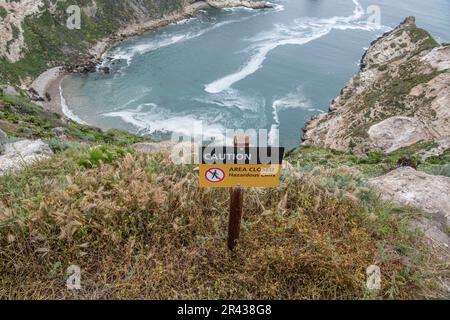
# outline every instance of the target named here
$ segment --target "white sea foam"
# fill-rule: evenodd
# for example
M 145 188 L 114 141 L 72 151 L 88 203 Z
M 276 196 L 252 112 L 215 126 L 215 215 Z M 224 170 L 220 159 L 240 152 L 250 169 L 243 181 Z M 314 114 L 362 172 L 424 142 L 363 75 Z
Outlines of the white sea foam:
M 204 137 L 219 137 L 223 135 L 225 131 L 225 127 L 218 123 L 211 122 L 191 114 L 187 115 L 176 115 L 171 113 L 166 109 L 161 108 L 152 103 L 146 103 L 135 109 L 126 109 L 119 111 L 112 112 L 101 115 L 107 117 L 118 117 L 123 121 L 132 125 L 136 128 L 138 133 L 143 134 L 166 133 L 176 133 L 182 135 L 192 136 L 199 132 L 200 127 Z
M 354 29 L 372 31 L 381 28 L 363 21 L 357 21 L 364 16 L 364 11 L 358 0 L 352 0 L 355 5 L 354 13 L 351 16 L 343 17 L 338 16 L 324 19 L 322 18 L 303 18 L 294 20 L 294 23 L 289 25 L 275 25 L 273 30 L 269 32 L 264 32 L 250 39 L 246 39 L 253 43 L 247 50 L 253 55 L 240 70 L 217 80 L 205 86 L 205 91 L 211 93 L 219 93 L 229 88 L 235 83 L 240 81 L 253 74 L 261 68 L 268 54 L 273 50 L 280 46 L 289 45 L 303 45 L 326 35 L 335 29 L 342 30 Z
M 311 110 L 311 103 L 303 94 L 301 87 L 294 92 L 290 93 L 283 97 L 274 101 L 272 105 L 274 121 L 278 126 L 280 123 L 279 116 L 279 112 L 287 109 L 298 108 L 307 110 Z
M 278 3 L 268 2 L 274 7 L 271 10 L 276 12 L 280 12 L 285 10 L 285 9 L 284 5 Z
M 261 10 L 260 9 L 256 10 L 252 8 L 242 7 L 235 7 L 223 8 L 220 10 L 225 11 L 231 12 L 244 11 L 253 12 L 257 11 L 259 13 L 268 13 L 284 11 L 285 9 L 284 5 L 274 2 L 269 2 L 268 0 L 267 4 L 272 5 L 272 8 L 264 12 Z
M 278 132 L 280 124 L 279 113 L 284 110 L 299 108 L 306 110 L 310 112 L 316 112 L 321 113 L 324 111 L 311 107 L 311 101 L 304 96 L 303 91 L 300 86 L 295 92 L 290 93 L 283 97 L 274 101 L 272 105 L 272 110 L 273 118 L 275 123 L 271 127 L 269 134 L 269 141 L 272 141 L 272 143 L 276 143 L 275 138 L 278 137 Z
M 115 60 L 126 60 L 128 65 L 135 56 L 175 44 L 179 42 L 184 41 L 193 37 L 192 35 L 186 34 L 176 34 L 174 35 L 161 37 L 157 39 L 153 39 L 152 41 L 144 43 L 140 43 L 127 47 L 120 47 L 111 51 L 107 55 L 111 58 Z
M 130 46 L 121 46 L 111 50 L 104 55 L 115 60 L 126 60 L 128 65 L 129 65 L 135 56 L 144 54 L 156 50 L 186 41 L 197 38 L 211 31 L 227 25 L 244 21 L 254 16 L 243 17 L 245 18 L 223 21 L 212 25 L 208 27 L 205 27 L 199 30 L 187 31 L 182 31 L 168 34 L 164 33 L 151 39 L 147 39 L 145 42 L 140 42 Z M 182 22 L 187 25 L 192 19 Z M 105 58 L 102 64 L 107 60 Z
M 80 118 L 71 111 L 68 106 L 64 97 L 61 85 L 59 86 L 60 98 L 61 106 L 63 114 L 70 119 L 71 119 L 78 123 L 85 125 L 87 125 L 87 123 Z
M 230 88 L 228 89 L 216 94 L 209 94 L 199 97 L 192 98 L 194 99 L 192 100 L 205 104 L 217 105 L 226 109 L 231 109 L 236 108 L 240 110 L 245 111 L 257 112 L 260 110 L 264 110 L 265 102 L 265 98 L 263 97 L 246 94 L 239 91 L 235 89 Z
M 181 25 L 186 24 L 196 19 L 198 19 L 194 17 L 192 18 L 188 18 L 184 19 L 171 23 L 173 25 Z

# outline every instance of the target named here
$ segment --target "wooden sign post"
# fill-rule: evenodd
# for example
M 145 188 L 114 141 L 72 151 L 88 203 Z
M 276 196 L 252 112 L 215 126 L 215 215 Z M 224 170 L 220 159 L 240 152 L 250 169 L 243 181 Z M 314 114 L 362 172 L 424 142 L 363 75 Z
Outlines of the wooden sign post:
M 238 241 L 240 232 L 240 227 L 243 214 L 244 194 L 244 188 L 276 188 L 279 184 L 284 148 L 274 147 L 250 147 L 248 136 L 235 136 L 233 147 L 202 147 L 201 153 L 202 161 L 199 170 L 199 183 L 201 187 L 208 188 L 230 188 L 230 206 L 228 236 L 228 248 L 233 251 Z
M 240 227 L 243 213 L 244 193 L 244 189 L 239 187 L 230 189 L 230 213 L 229 217 L 228 238 L 228 248 L 233 251 L 235 247 L 239 238 L 240 231 Z
M 229 218 L 228 241 L 228 248 L 232 251 L 235 247 L 239 238 L 240 231 L 240 227 L 243 213 L 244 193 L 244 189 L 239 186 L 237 187 L 232 187 L 230 190 L 230 213 Z M 240 137 L 236 136 L 234 139 L 234 147 L 237 148 L 241 147 L 248 148 L 249 146 L 249 137 L 245 136 Z

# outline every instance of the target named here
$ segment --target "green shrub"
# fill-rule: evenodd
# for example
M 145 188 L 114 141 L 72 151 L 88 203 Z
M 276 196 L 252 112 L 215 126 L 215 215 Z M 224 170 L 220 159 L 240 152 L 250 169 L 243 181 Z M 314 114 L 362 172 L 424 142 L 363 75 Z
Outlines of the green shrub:
M 98 167 L 103 164 L 107 164 L 112 162 L 116 159 L 123 156 L 127 153 L 129 153 L 129 150 L 127 151 L 121 148 L 113 147 L 105 146 L 107 145 L 102 145 L 91 150 L 86 156 L 82 156 L 78 161 L 79 165 L 85 168 L 93 168 Z
M 0 20 L 4 19 L 7 15 L 8 13 L 5 8 L 1 7 L 0 8 Z
M 450 177 L 450 164 L 446 164 L 444 165 L 435 166 L 431 168 L 426 171 L 431 174 L 436 175 Z

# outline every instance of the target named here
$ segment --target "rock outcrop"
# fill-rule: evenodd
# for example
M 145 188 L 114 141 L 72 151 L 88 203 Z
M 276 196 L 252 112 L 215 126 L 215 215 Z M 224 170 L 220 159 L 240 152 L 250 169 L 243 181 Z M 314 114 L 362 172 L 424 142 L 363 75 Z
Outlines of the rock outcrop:
M 7 143 L 7 137 L 6 133 L 1 130 L 0 131 L 0 156 L 3 153 L 5 148 L 5 144 Z
M 420 172 L 408 167 L 404 167 L 393 171 L 385 175 L 370 180 L 370 185 L 379 192 L 383 199 L 388 201 L 392 201 L 402 205 L 417 207 L 423 211 L 425 215 L 415 221 L 414 226 L 420 228 L 433 243 L 446 250 L 450 253 L 450 241 L 449 237 L 450 219 L 450 178 L 442 176 L 435 176 Z
M 47 144 L 40 140 L 24 140 L 12 143 L 8 143 L 4 145 L 4 152 L 0 156 L 0 176 L 10 171 L 18 170 L 22 168 L 27 165 L 31 164 L 37 161 L 45 159 L 53 155 L 53 152 Z
M 389 153 L 421 141 L 438 141 L 450 136 L 450 45 L 441 46 L 425 31 L 416 27 L 414 17 L 409 17 L 400 26 L 373 42 L 361 61 L 361 70 L 342 91 L 340 96 L 333 101 L 328 114 L 321 115 L 311 120 L 305 127 L 304 144 L 329 147 L 340 151 L 362 153 L 373 151 Z
M 4 94 L 12 96 L 18 96 L 20 95 L 16 89 L 12 86 L 10 85 L 6 85 L 2 88 L 0 88 L 0 89 Z
M 243 7 L 253 9 L 258 9 L 273 8 L 273 5 L 265 1 L 258 1 L 238 0 L 205 0 L 205 1 L 209 6 L 217 8 L 224 8 Z
M 19 1 L 0 1 L 1 6 L 7 14 L 4 18 L 0 19 L 0 56 L 11 62 L 16 62 L 23 57 L 24 50 L 27 48 L 23 34 L 23 23 L 26 17 L 27 17 L 40 12 L 40 7 L 44 5 L 42 0 L 23 0 Z
M 413 117 L 391 117 L 383 121 L 372 126 L 368 131 L 369 140 L 373 148 L 389 153 L 406 146 L 414 144 L 421 141 L 433 139 L 433 137 L 425 124 L 417 118 Z

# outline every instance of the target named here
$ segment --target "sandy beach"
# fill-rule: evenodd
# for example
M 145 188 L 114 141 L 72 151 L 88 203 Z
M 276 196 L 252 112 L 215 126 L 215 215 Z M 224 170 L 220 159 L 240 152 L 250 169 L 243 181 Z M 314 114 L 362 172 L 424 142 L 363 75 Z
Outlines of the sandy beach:
M 59 66 L 47 70 L 36 78 L 30 86 L 30 88 L 34 89 L 40 97 L 44 98 L 46 100 L 41 103 L 44 108 L 53 112 L 63 115 L 61 104 L 60 93 L 59 87 L 62 80 L 68 73 L 64 69 L 63 67 Z M 50 100 L 46 99 L 49 95 Z
M 87 59 L 86 65 L 98 64 L 103 55 L 113 46 L 131 37 L 141 35 L 146 32 L 154 31 L 170 24 L 194 17 L 199 11 L 213 7 L 217 8 L 244 7 L 257 9 L 270 8 L 270 4 L 263 1 L 257 1 L 253 2 L 232 0 L 220 2 L 214 1 L 199 1 L 185 7 L 182 11 L 165 16 L 160 19 L 146 21 L 135 25 L 131 25 L 125 28 L 119 30 L 114 34 L 106 38 L 99 40 L 90 50 L 91 58 Z M 45 98 L 47 92 L 52 100 L 41 103 L 45 109 L 65 116 L 61 103 L 60 88 L 61 81 L 71 72 L 66 71 L 64 67 L 57 67 L 47 70 L 35 79 L 30 87 L 36 90 L 40 97 Z M 75 69 L 73 73 L 78 73 Z
M 110 37 L 99 40 L 91 49 L 90 52 L 94 60 L 101 59 L 104 53 L 113 46 L 133 36 L 141 35 L 146 32 L 154 31 L 160 28 L 193 16 L 200 10 L 208 6 L 205 2 L 198 2 L 186 7 L 185 10 L 179 13 L 170 15 L 157 20 L 151 20 L 140 24 L 129 26 L 125 29 L 120 30 Z M 41 104 L 45 109 L 59 114 L 65 116 L 61 103 L 60 86 L 63 79 L 70 73 L 60 66 L 52 68 L 47 70 L 36 78 L 30 86 L 40 95 L 38 96 L 45 98 L 48 93 L 50 96 L 50 101 L 47 100 Z
M 59 114 L 64 115 L 62 108 L 60 92 L 60 85 L 62 81 L 68 74 L 67 72 L 63 71 L 61 71 L 59 75 L 55 78 L 48 82 L 46 89 L 46 92 L 49 93 L 50 97 L 51 97 L 51 101 L 46 101 L 44 104 L 44 108 L 51 111 Z

